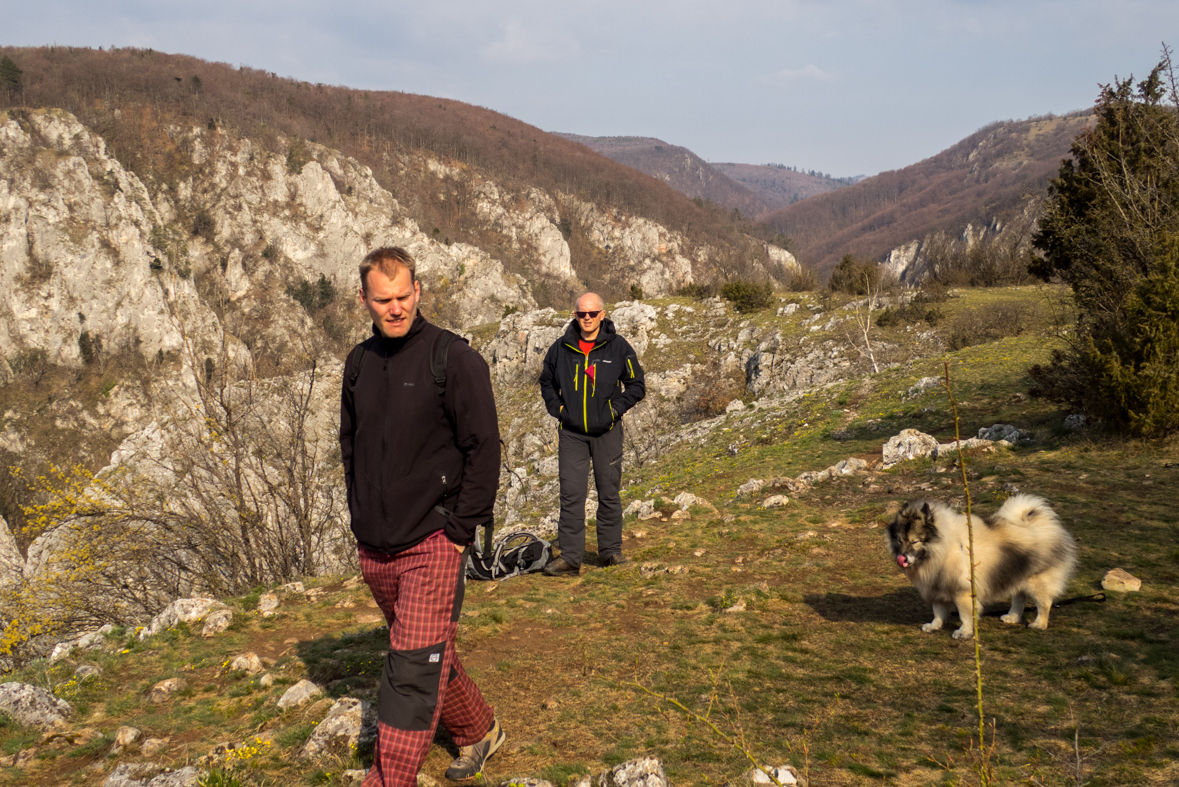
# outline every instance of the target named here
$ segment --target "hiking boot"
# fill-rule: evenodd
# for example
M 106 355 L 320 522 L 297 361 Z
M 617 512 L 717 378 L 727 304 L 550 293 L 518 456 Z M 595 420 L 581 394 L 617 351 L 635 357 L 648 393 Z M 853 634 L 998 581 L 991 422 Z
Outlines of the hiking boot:
M 545 575 L 552 576 L 578 576 L 580 573 L 580 566 L 575 566 L 570 563 L 563 557 L 556 557 L 549 561 L 542 570 Z
M 469 781 L 480 775 L 485 762 L 506 741 L 506 736 L 496 718 L 491 729 L 484 738 L 472 745 L 461 747 L 459 757 L 455 759 L 445 773 L 446 778 L 452 781 Z
M 601 565 L 604 567 L 610 567 L 622 565 L 630 562 L 620 553 L 614 553 L 601 558 Z

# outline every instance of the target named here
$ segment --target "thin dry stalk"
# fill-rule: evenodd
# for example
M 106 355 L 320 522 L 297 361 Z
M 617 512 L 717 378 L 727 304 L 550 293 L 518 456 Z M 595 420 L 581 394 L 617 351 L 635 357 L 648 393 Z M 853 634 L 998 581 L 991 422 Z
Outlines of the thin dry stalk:
M 739 704 L 735 703 L 737 710 L 737 721 L 730 721 L 734 734 L 727 733 L 711 720 L 713 710 L 717 703 L 717 688 L 720 678 L 721 670 L 709 670 L 712 686 L 707 711 L 702 715 L 690 709 L 674 698 L 654 691 L 636 681 L 631 681 L 620 684 L 638 690 L 651 697 L 671 705 L 693 720 L 705 725 L 724 742 L 742 754 L 754 768 L 766 774 L 776 787 L 785 787 L 774 775 L 774 767 L 761 764 L 746 739 L 739 715 Z M 810 784 L 809 761 L 809 747 L 804 730 L 802 749 L 804 756 L 803 780 L 806 784 Z M 729 684 L 730 696 L 735 696 Z
M 993 774 L 990 763 L 994 750 L 994 722 L 992 722 L 992 743 L 988 749 L 985 744 L 984 698 L 979 619 L 979 605 L 977 597 L 976 567 L 971 493 L 960 436 L 960 417 L 950 378 L 949 360 L 944 360 L 944 386 L 947 393 L 953 416 L 958 463 L 964 487 L 966 506 L 965 510 L 968 534 L 968 547 L 970 562 L 971 610 L 972 617 L 978 722 L 978 750 L 975 766 L 983 787 L 991 783 Z

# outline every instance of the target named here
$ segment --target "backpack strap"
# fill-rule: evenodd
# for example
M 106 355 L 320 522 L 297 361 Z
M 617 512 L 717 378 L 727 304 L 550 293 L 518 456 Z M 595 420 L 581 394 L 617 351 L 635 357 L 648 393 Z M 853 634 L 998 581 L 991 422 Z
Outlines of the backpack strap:
M 455 340 L 461 338 L 453 332 L 446 329 L 441 329 L 439 334 L 435 339 L 433 346 L 431 358 L 431 370 L 437 385 L 443 395 L 445 394 L 447 374 L 447 364 L 449 348 Z
M 352 356 L 352 362 L 348 372 L 347 380 L 349 389 L 354 390 L 360 373 L 364 358 L 368 350 L 369 345 L 375 338 L 370 338 L 358 344 Z

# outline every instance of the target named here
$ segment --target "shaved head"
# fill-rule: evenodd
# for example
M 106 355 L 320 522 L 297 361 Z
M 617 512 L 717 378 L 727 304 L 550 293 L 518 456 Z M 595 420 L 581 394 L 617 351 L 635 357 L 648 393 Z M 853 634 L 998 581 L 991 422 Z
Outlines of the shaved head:
M 600 296 L 592 292 L 586 292 L 577 299 L 575 307 L 577 310 L 588 311 L 604 309 L 604 302 Z

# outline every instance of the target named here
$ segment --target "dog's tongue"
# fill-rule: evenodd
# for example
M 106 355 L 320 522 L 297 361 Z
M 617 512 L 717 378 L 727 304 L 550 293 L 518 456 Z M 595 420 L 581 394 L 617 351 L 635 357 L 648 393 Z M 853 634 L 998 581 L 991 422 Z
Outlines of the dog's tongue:
M 900 567 L 903 568 L 907 567 L 908 562 L 906 556 L 902 554 L 897 556 L 897 562 Z

